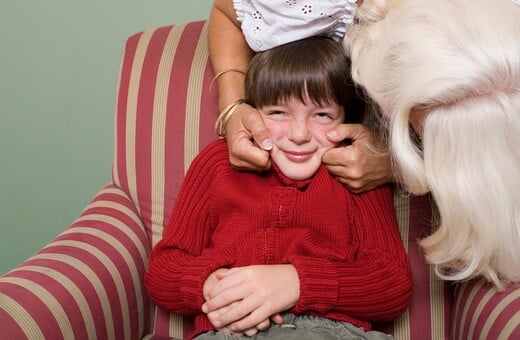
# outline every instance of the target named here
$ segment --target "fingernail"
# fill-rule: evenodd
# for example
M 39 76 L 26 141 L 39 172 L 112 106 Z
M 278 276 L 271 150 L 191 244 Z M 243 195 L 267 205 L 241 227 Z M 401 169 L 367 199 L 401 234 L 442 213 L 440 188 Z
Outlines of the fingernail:
M 202 312 L 206 314 L 208 313 L 208 308 L 206 304 L 203 304 L 201 308 Z
M 261 145 L 262 149 L 267 150 L 271 150 L 273 146 L 272 145 L 272 141 L 270 139 L 266 139 L 261 142 Z
M 337 137 L 337 132 L 334 130 L 330 130 L 332 131 L 327 132 L 327 135 L 328 137 L 333 139 Z

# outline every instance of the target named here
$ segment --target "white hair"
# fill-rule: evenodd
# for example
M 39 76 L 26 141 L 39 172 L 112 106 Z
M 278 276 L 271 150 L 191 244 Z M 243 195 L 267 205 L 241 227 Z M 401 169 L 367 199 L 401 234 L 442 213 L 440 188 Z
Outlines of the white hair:
M 409 193 L 420 194 L 431 191 L 438 207 L 441 219 L 439 229 L 421 241 L 428 261 L 435 265 L 438 276 L 451 280 L 463 280 L 482 275 L 501 289 L 504 283 L 520 280 L 520 7 L 509 0 L 364 0 L 358 15 L 359 23 L 349 30 L 345 43 L 352 59 L 353 78 L 378 105 L 388 124 L 390 143 L 398 175 Z M 426 114 L 421 131 L 422 145 L 413 138 L 409 122 L 418 114 Z

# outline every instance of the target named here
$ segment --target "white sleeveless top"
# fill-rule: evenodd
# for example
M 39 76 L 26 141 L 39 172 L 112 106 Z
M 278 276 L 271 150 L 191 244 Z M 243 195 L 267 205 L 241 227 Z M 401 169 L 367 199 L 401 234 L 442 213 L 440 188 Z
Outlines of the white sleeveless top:
M 357 8 L 356 0 L 236 0 L 232 1 L 245 38 L 251 49 L 256 52 L 262 51 L 290 42 L 317 35 L 328 36 L 338 41 L 342 40 L 349 26 L 352 22 Z

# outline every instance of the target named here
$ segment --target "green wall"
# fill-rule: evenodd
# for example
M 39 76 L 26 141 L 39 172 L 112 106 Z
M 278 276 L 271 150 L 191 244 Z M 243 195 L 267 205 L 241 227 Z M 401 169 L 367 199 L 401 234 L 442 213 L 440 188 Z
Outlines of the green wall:
M 126 38 L 136 32 L 154 27 L 192 20 L 207 19 L 212 0 L 179 1 L 105 0 L 47 0 L 8 0 L 2 6 L 0 17 L 0 273 L 5 273 L 39 250 L 72 222 L 96 193 L 110 181 L 111 174 L 114 106 L 120 59 Z

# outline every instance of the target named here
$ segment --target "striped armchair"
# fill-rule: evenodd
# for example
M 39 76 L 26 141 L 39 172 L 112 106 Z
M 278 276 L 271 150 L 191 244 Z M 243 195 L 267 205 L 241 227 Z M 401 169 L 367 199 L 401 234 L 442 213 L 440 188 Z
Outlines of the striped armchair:
M 190 162 L 200 149 L 216 138 L 213 126 L 217 115 L 216 90 L 211 85 L 213 74 L 208 58 L 205 21 L 197 21 L 141 32 L 128 39 L 122 60 L 116 105 L 113 171 L 113 180 L 98 193 L 78 218 L 53 241 L 34 256 L 0 278 L 0 335 L 2 339 L 136 339 L 185 338 L 192 328 L 191 318 L 171 314 L 153 305 L 145 293 L 143 278 L 150 249 L 161 238 L 183 176 Z M 413 301 L 405 314 L 395 322 L 376 326 L 395 335 L 399 339 L 520 339 L 520 290 L 517 284 L 500 293 L 479 281 L 457 284 L 448 284 L 436 279 L 417 246 L 417 239 L 431 231 L 432 211 L 429 196 L 413 197 L 396 193 L 396 203 L 403 241 L 410 255 L 415 281 Z

